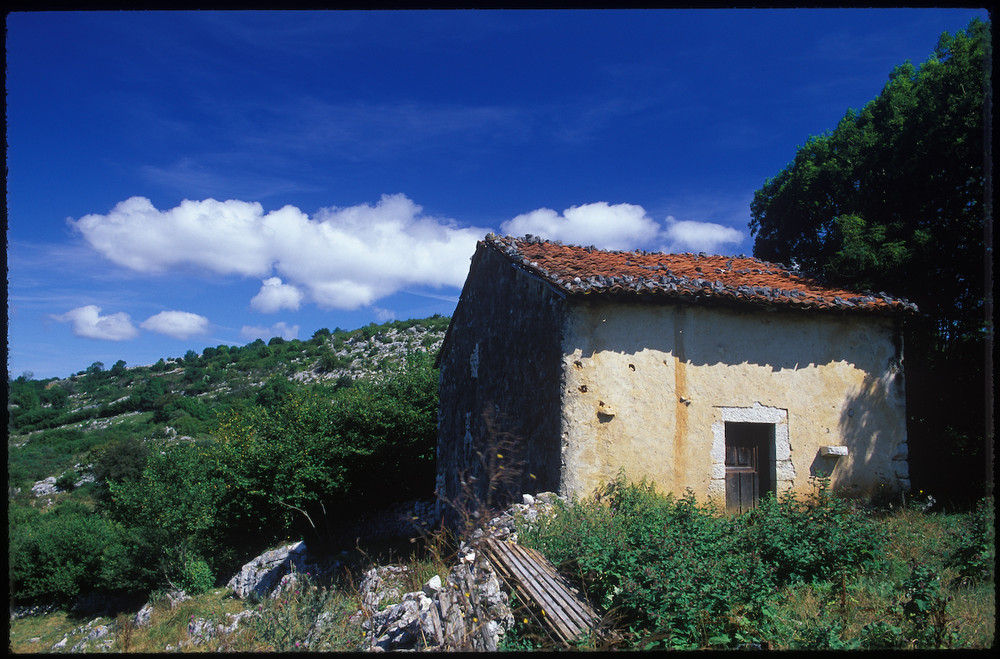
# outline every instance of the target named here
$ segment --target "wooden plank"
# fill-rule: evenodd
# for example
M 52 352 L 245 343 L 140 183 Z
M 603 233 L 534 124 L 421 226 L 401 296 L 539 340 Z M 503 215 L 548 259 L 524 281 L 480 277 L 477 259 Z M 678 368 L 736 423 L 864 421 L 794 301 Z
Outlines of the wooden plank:
M 512 575 L 520 585 L 527 602 L 533 602 L 542 608 L 545 621 L 564 643 L 570 641 L 578 634 L 579 630 L 567 621 L 561 607 L 554 603 L 543 588 L 536 587 L 539 576 L 536 571 L 530 569 L 532 561 L 526 561 L 516 554 L 516 544 L 502 547 L 506 550 L 510 550 L 514 555 L 490 546 L 495 556 L 506 564 Z
M 544 614 L 543 621 L 564 643 L 570 643 L 581 635 L 589 632 L 599 621 L 601 616 L 583 599 L 539 552 L 512 543 L 486 539 L 483 543 L 484 552 L 507 583 L 527 602 L 533 603 L 541 608 Z
M 590 621 L 586 616 L 579 613 L 580 605 L 563 580 L 555 573 L 554 569 L 546 570 L 548 561 L 534 551 L 530 553 L 524 548 L 516 545 L 511 548 L 515 552 L 522 552 L 528 556 L 529 560 L 524 563 L 525 572 L 534 577 L 540 588 L 537 593 L 537 599 L 540 604 L 547 605 L 548 610 L 561 621 L 565 621 L 569 627 L 568 634 L 573 637 L 585 632 L 590 628 Z
M 575 605 L 574 599 L 561 583 L 549 581 L 538 569 L 532 571 L 538 580 L 534 583 L 539 587 L 533 589 L 537 601 L 555 622 L 561 623 L 565 630 L 565 635 L 569 641 L 590 629 L 589 620 L 578 613 L 579 605 Z M 538 564 L 531 564 L 533 567 Z
M 572 588 L 566 581 L 555 569 L 549 561 L 536 551 L 522 548 L 536 558 L 536 565 L 547 574 L 550 580 L 562 587 L 558 590 L 568 608 L 567 610 L 575 616 L 581 628 L 586 630 L 592 627 L 600 619 L 597 614 L 579 594 L 577 590 Z

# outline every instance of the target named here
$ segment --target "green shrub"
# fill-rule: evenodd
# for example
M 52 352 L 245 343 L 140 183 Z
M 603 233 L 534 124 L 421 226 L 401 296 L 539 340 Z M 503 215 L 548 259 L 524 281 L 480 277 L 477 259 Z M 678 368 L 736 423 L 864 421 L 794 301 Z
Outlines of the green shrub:
M 9 573 L 12 595 L 15 600 L 24 602 L 43 601 L 69 602 L 79 594 L 88 592 L 101 586 L 101 557 L 114 541 L 114 532 L 109 523 L 78 503 L 66 502 L 45 513 L 27 507 L 9 506 Z
M 214 586 L 215 579 L 210 567 L 205 561 L 200 558 L 188 558 L 184 563 L 177 585 L 189 595 L 197 595 L 207 591 Z
M 619 616 L 621 625 L 631 629 L 637 647 L 644 649 L 659 647 L 682 649 L 734 646 L 754 637 L 755 624 L 764 614 L 766 600 L 773 590 L 772 568 L 734 532 L 732 519 L 721 515 L 711 505 L 700 506 L 690 491 L 680 498 L 658 495 L 649 483 L 628 484 L 623 474 L 605 488 L 594 498 L 556 507 L 556 514 L 518 532 L 524 544 L 538 548 L 567 573 L 578 575 L 590 597 Z
M 113 481 L 109 483 L 110 497 L 107 507 L 109 517 L 130 530 L 145 548 L 134 556 L 145 570 L 158 569 L 171 580 L 180 579 L 190 558 L 200 556 L 215 556 L 221 552 L 220 540 L 224 531 L 219 520 L 221 499 L 226 486 L 215 474 L 213 454 L 203 446 L 185 443 L 163 445 L 154 450 L 139 479 L 132 481 Z
M 93 433 L 87 433 L 75 428 L 58 428 L 44 431 L 33 436 L 22 446 L 9 446 L 8 461 L 8 475 L 11 483 L 21 483 L 41 480 L 53 474 L 60 473 L 75 464 L 78 456 L 82 457 L 93 445 L 100 442 L 99 437 Z
M 993 497 L 980 499 L 974 512 L 967 517 L 968 521 L 958 538 L 959 545 L 948 559 L 947 564 L 958 569 L 960 579 L 977 582 L 988 582 L 995 579 L 995 511 Z
M 64 472 L 55 480 L 55 485 L 64 491 L 71 492 L 75 487 L 76 482 L 78 481 L 80 477 L 78 472 L 74 469 L 71 469 Z
M 815 495 L 801 499 L 791 490 L 777 498 L 765 497 L 758 507 L 745 515 L 734 518 L 750 545 L 758 547 L 762 558 L 773 566 L 778 583 L 795 583 L 827 580 L 846 571 L 872 566 L 878 561 L 885 538 L 882 529 L 869 515 L 833 493 L 827 478 L 817 478 L 813 480 Z
M 120 440 L 111 442 L 102 448 L 98 449 L 93 469 L 96 480 L 104 482 L 111 481 L 135 481 L 139 479 L 149 459 L 150 449 L 148 443 L 133 436 Z

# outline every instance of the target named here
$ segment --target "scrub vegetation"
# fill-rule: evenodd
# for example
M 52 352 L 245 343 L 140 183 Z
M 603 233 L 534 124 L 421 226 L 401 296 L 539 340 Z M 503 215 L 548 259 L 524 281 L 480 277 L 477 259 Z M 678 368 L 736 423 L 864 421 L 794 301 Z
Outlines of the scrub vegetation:
M 919 501 L 902 508 L 875 508 L 834 496 L 825 479 L 815 479 L 815 492 L 806 498 L 789 494 L 766 498 L 757 509 L 738 515 L 724 514 L 710 504 L 699 503 L 690 492 L 679 497 L 658 494 L 650 483 L 631 483 L 623 475 L 586 499 L 556 506 L 554 514 L 536 523 L 521 522 L 520 543 L 537 548 L 608 612 L 605 622 L 623 634 L 622 646 L 637 649 L 892 649 L 983 648 L 992 646 L 995 627 L 995 542 L 992 500 L 983 500 L 973 513 L 932 513 Z M 507 642 L 519 646 L 542 636 L 523 630 Z
M 109 369 L 98 363 L 67 379 L 34 380 L 28 373 L 9 381 L 8 500 L 11 598 L 15 604 L 50 603 L 70 604 L 86 593 L 126 594 L 178 586 L 193 595 L 210 589 L 267 546 L 287 538 L 307 538 L 311 545 L 322 545 L 336 521 L 390 502 L 433 497 L 438 375 L 432 363 L 449 319 L 437 316 L 423 320 L 399 321 L 347 331 L 319 329 L 309 341 L 256 341 L 242 348 L 222 346 L 132 369 L 119 362 Z M 45 478 L 54 479 L 46 493 L 34 487 Z

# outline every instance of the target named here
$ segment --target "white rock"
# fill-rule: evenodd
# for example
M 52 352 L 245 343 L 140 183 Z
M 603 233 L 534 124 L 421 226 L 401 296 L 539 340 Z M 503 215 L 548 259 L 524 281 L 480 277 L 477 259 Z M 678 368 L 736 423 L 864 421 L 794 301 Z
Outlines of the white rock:
M 55 477 L 49 477 L 35 483 L 32 488 L 34 496 L 38 497 L 51 495 L 63 491 L 55 485 L 56 479 Z
M 441 577 L 436 574 L 424 585 L 423 591 L 430 597 L 434 597 L 441 590 L 442 584 Z
M 244 565 L 239 572 L 231 578 L 227 584 L 228 588 L 232 589 L 236 597 L 243 598 L 253 595 L 260 597 L 266 596 L 293 567 L 301 572 L 305 565 L 306 546 L 304 542 L 300 541 L 264 553 Z
M 136 626 L 141 627 L 149 624 L 153 608 L 150 603 L 146 603 L 136 614 L 133 620 L 133 624 Z

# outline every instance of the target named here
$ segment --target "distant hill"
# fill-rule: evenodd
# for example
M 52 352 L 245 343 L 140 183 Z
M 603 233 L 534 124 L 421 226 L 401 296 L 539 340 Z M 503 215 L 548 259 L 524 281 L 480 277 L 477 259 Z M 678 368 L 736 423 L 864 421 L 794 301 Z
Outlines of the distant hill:
M 321 328 L 308 340 L 261 339 L 240 347 L 222 345 L 189 352 L 182 357 L 166 357 L 149 366 L 130 366 L 120 360 L 109 368 L 99 362 L 70 377 L 35 380 L 22 376 L 8 381 L 8 468 L 10 493 L 30 489 L 33 482 L 49 477 L 86 473 L 90 451 L 126 438 L 207 438 L 214 429 L 217 417 L 237 404 L 272 402 L 294 387 L 306 387 L 322 391 L 348 386 L 360 378 L 378 378 L 381 372 L 403 363 L 408 352 L 425 352 L 434 355 L 440 347 L 450 319 L 437 315 L 428 318 L 372 324 L 353 330 Z

